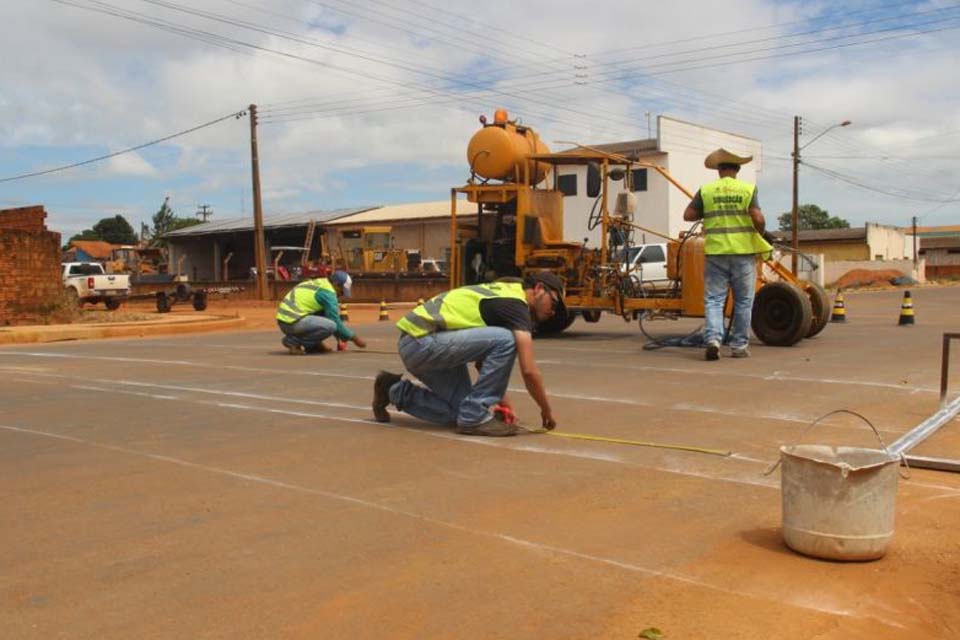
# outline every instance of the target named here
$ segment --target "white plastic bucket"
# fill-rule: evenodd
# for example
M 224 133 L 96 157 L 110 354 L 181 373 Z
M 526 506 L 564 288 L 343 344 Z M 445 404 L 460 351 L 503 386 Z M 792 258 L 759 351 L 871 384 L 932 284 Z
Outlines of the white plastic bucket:
M 781 477 L 783 533 L 786 544 L 793 550 L 806 555 L 833 560 L 862 561 L 882 558 L 893 535 L 899 458 L 878 449 L 803 444 L 780 447 L 782 471 Z

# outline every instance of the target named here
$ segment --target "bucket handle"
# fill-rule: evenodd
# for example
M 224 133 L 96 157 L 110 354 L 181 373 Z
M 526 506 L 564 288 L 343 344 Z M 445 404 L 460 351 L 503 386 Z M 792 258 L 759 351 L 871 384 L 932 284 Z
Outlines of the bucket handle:
M 811 429 L 825 419 L 831 416 L 842 413 L 852 415 L 859 418 L 869 426 L 876 436 L 882 448 L 888 455 L 893 456 L 884 441 L 878 430 L 869 419 L 857 412 L 846 409 L 839 409 L 828 412 L 816 419 L 801 432 L 800 436 L 801 438 L 807 434 Z M 901 470 L 898 472 L 902 478 L 906 479 L 910 478 L 909 472 L 910 468 L 904 454 L 900 452 L 899 457 L 903 465 L 907 470 L 906 474 Z M 768 469 L 763 472 L 762 476 L 768 476 L 780 466 L 783 458 L 778 458 Z

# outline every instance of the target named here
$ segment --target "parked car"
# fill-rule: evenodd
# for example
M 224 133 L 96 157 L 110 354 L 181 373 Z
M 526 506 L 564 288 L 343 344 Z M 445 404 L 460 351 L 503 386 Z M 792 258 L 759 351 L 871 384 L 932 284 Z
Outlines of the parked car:
M 82 262 L 63 263 L 62 277 L 67 296 L 79 305 L 86 303 L 96 304 L 103 301 L 109 310 L 116 310 L 130 294 L 130 276 L 121 274 L 106 274 L 102 265 L 98 263 Z
M 667 243 L 655 243 L 634 246 L 630 248 L 622 267 L 623 273 L 630 272 L 638 280 L 644 282 L 659 283 L 667 280 Z

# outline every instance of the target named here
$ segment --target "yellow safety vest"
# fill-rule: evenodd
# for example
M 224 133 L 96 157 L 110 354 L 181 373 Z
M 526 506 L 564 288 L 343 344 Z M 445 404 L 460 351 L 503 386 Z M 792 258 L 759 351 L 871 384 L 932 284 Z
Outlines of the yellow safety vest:
M 755 186 L 731 177 L 725 177 L 701 187 L 700 192 L 703 203 L 703 224 L 706 237 L 705 250 L 706 255 L 739 255 L 763 253 L 769 252 L 772 247 L 756 230 L 749 212 L 749 207 L 755 193 Z
M 397 324 L 398 328 L 412 337 L 419 338 L 437 332 L 482 327 L 487 326 L 482 317 L 480 310 L 480 302 L 485 299 L 498 298 L 507 298 L 520 300 L 527 303 L 522 283 L 504 282 L 495 282 L 457 288 L 436 296 L 407 313 Z
M 276 319 L 285 323 L 293 323 L 304 317 L 318 313 L 323 311 L 323 305 L 316 300 L 315 293 L 319 290 L 327 290 L 336 295 L 336 290 L 327 278 L 317 278 L 302 282 L 289 291 L 279 304 Z

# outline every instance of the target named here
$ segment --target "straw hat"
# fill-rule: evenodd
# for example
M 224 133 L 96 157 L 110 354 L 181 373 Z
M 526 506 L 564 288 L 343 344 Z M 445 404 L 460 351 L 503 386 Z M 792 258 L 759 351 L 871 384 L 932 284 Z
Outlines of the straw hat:
M 705 167 L 709 169 L 718 169 L 720 164 L 730 164 L 741 165 L 746 164 L 752 161 L 752 156 L 740 157 L 722 148 L 714 151 L 707 156 L 704 162 Z

